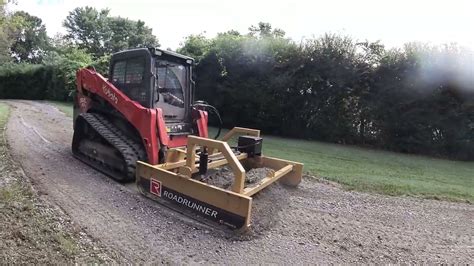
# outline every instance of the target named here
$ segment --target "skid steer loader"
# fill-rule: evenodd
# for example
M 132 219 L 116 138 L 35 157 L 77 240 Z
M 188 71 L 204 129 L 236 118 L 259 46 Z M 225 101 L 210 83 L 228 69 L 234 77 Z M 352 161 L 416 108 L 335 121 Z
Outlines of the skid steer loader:
M 250 225 L 250 216 L 252 204 L 252 196 L 277 180 L 291 186 L 297 186 L 301 181 L 303 164 L 264 156 L 262 152 L 263 141 L 258 130 L 236 127 L 231 130 L 220 140 L 208 138 L 208 112 L 212 111 L 218 115 L 217 110 L 204 102 L 194 101 L 194 83 L 192 77 L 193 59 L 173 52 L 152 48 L 141 48 L 119 52 L 112 55 L 110 64 L 108 80 L 91 68 L 84 68 L 77 71 L 77 89 L 74 99 L 74 132 L 72 144 L 72 151 L 75 157 L 120 182 L 135 181 L 141 193 L 155 200 L 196 216 L 202 217 L 233 229 L 246 228 Z M 210 184 L 202 178 L 209 170 L 225 166 L 231 169 L 233 176 L 233 181 L 230 187 L 221 187 Z M 246 170 L 262 167 L 270 168 L 265 177 L 252 184 L 246 183 Z M 231 148 L 228 141 L 233 138 L 237 138 L 237 146 Z

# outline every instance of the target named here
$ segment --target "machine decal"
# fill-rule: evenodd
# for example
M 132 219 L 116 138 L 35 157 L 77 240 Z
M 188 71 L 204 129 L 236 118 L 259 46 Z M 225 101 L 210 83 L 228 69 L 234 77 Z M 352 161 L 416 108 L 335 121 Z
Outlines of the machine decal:
M 77 95 L 77 96 L 79 108 L 80 108 L 81 112 L 87 112 L 87 111 L 90 107 L 90 98 L 87 97 L 80 94 Z
M 111 89 L 110 91 L 110 88 L 105 85 L 103 85 L 102 88 L 104 94 L 112 101 L 116 104 L 118 104 L 118 99 L 117 97 Z
M 213 218 L 217 218 L 217 214 L 219 213 L 215 210 L 211 208 L 198 204 L 193 201 L 186 198 L 178 195 L 169 191 L 170 190 L 165 190 L 163 194 L 163 196 L 179 204 L 181 204 L 189 208 L 199 212 L 205 215 L 210 216 Z
M 159 197 L 163 196 L 162 195 L 161 191 L 162 193 L 161 187 L 162 189 L 161 183 L 160 181 L 153 179 L 151 179 L 150 182 L 150 193 L 151 193 Z
M 156 193 L 152 192 L 153 184 L 159 183 L 160 186 L 161 198 L 171 202 L 172 203 L 184 207 L 190 211 L 198 215 L 206 218 L 215 222 L 226 226 L 232 229 L 237 229 L 243 227 L 245 224 L 245 217 L 224 210 L 204 202 L 178 192 L 174 190 L 167 187 L 157 180 L 152 178 L 148 179 L 141 177 L 137 184 L 143 188 L 149 188 L 150 193 L 153 195 L 158 196 Z

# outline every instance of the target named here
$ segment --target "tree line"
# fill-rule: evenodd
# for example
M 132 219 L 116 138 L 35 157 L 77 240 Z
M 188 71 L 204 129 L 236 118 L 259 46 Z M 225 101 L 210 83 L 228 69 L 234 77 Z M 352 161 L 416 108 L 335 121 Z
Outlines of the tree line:
M 63 22 L 66 34 L 58 34 L 51 38 L 46 33 L 46 28 L 41 19 L 21 10 L 10 14 L 5 11 L 5 2 L 1 1 L 0 9 L 0 98 L 42 99 L 61 100 L 71 100 L 70 94 L 75 88 L 75 73 L 77 69 L 91 65 L 103 74 L 107 73 L 110 54 L 129 48 L 144 47 L 160 47 L 159 41 L 156 36 L 152 34 L 152 29 L 142 21 L 131 20 L 126 18 L 110 16 L 109 9 L 98 10 L 91 7 L 79 7 L 72 10 Z
M 196 58 L 195 76 L 197 97 L 219 108 L 226 127 L 241 126 L 260 128 L 264 133 L 289 137 L 319 140 L 337 143 L 361 145 L 402 152 L 424 154 L 466 160 L 474 160 L 474 109 L 473 56 L 471 51 L 455 45 L 433 46 L 411 42 L 400 48 L 387 49 L 381 42 L 358 42 L 352 38 L 335 34 L 327 34 L 302 41 L 298 43 L 286 37 L 282 29 L 273 29 L 269 23 L 260 23 L 245 33 L 231 30 L 210 38 L 198 34 L 188 36 L 176 51 Z M 158 40 L 144 22 L 109 16 L 109 11 L 85 7 L 74 9 L 63 22 L 67 34 L 50 39 L 41 31 L 45 28 L 40 19 L 25 13 L 3 14 L 0 23 L 0 60 L 7 60 L 0 69 L 0 98 L 67 99 L 69 92 L 74 89 L 75 69 L 92 64 L 102 73 L 107 73 L 109 54 L 128 48 L 159 46 Z M 32 36 L 26 29 L 34 28 Z
M 197 58 L 196 83 L 198 98 L 206 100 L 221 111 L 225 126 L 243 125 L 262 129 L 265 133 L 289 137 L 319 140 L 337 143 L 362 145 L 402 152 L 423 154 L 469 160 L 474 159 L 474 93 L 472 52 L 456 45 L 434 46 L 412 43 L 401 48 L 387 49 L 379 42 L 357 42 L 350 37 L 330 34 L 297 43 L 286 37 L 282 29 L 273 29 L 269 23 L 262 23 L 250 28 L 247 34 L 231 31 L 219 34 L 214 38 L 207 38 L 202 35 L 188 36 L 178 52 Z

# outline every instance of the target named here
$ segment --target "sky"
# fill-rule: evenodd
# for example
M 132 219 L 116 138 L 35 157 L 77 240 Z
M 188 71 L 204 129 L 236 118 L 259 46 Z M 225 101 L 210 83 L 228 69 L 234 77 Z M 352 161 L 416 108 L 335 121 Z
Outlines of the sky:
M 162 48 L 177 49 L 187 35 L 203 33 L 205 36 L 212 37 L 218 33 L 233 29 L 243 33 L 248 32 L 248 27 L 262 21 L 284 30 L 288 36 L 297 42 L 305 39 L 319 36 L 327 32 L 348 35 L 360 40 L 379 41 L 389 47 L 401 47 L 404 43 L 414 41 L 434 44 L 455 43 L 474 49 L 474 1 L 464 0 L 431 1 L 421 0 L 333 0 L 319 1 L 275 0 L 271 1 L 263 0 L 194 0 L 136 0 L 130 1 L 118 0 L 17 0 L 17 4 L 9 7 L 9 11 L 23 10 L 42 19 L 50 36 L 65 32 L 62 23 L 68 13 L 76 7 L 91 6 L 98 8 L 109 8 L 111 15 L 143 20 L 147 25 L 153 28 L 153 32 L 158 38 Z

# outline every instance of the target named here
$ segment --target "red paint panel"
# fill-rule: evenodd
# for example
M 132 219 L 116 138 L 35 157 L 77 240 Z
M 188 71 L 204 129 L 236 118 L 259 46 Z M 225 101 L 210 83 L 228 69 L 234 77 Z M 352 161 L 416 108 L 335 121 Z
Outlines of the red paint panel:
M 157 129 L 157 110 L 145 108 L 129 98 L 111 83 L 107 81 L 104 77 L 92 70 L 83 68 L 83 69 L 78 70 L 76 83 L 79 91 L 85 89 L 100 96 L 113 106 L 139 131 L 148 156 L 148 163 L 153 164 L 158 164 L 158 152 L 160 144 L 157 138 L 158 134 Z
M 196 120 L 200 138 L 201 137 L 208 138 L 208 114 L 207 112 L 202 110 L 198 110 L 199 114 L 199 117 L 197 121 Z
M 187 136 L 174 136 L 170 139 L 168 147 L 173 148 L 185 146 L 187 145 Z
M 158 108 L 156 109 L 157 115 L 158 133 L 162 144 L 166 146 L 168 146 L 169 141 L 169 137 L 167 132 L 166 129 L 166 125 L 164 121 L 162 110 L 161 108 Z

